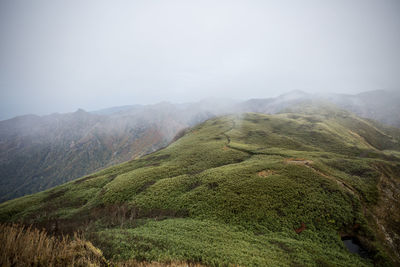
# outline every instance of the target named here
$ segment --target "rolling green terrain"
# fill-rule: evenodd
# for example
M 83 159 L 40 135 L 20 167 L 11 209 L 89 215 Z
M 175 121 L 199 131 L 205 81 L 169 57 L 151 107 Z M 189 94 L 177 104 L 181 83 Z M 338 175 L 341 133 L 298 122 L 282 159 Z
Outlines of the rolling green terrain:
M 333 103 L 364 118 L 372 119 L 389 125 L 400 126 L 399 110 L 400 94 L 395 91 L 378 90 L 354 95 L 331 94 L 325 95 L 314 95 L 297 90 L 274 98 L 262 99 L 252 99 L 242 102 L 237 102 L 226 99 L 209 99 L 194 103 L 174 104 L 163 102 L 153 105 L 116 107 L 93 112 L 81 110 L 71 113 L 42 116 L 28 115 L 18 117 L 0 122 L 0 203 L 18 197 L 39 192 L 111 166 L 145 155 L 166 146 L 180 130 L 197 124 L 213 117 L 224 115 L 251 112 L 267 114 L 275 114 L 289 107 L 293 107 L 305 102 L 319 104 L 323 102 Z
M 55 233 L 65 233 L 81 230 L 90 241 L 102 250 L 105 257 L 116 262 L 130 259 L 165 262 L 173 260 L 195 262 L 213 266 L 239 265 L 244 266 L 363 266 L 400 264 L 400 135 L 398 129 L 380 128 L 376 124 L 332 107 L 324 108 L 303 106 L 277 115 L 264 115 L 252 113 L 214 118 L 186 131 L 183 136 L 166 148 L 148 155 L 36 194 L 27 196 L 0 204 L 0 221 L 34 224 Z M 345 236 L 357 238 L 369 253 L 369 259 L 348 252 L 340 239 Z

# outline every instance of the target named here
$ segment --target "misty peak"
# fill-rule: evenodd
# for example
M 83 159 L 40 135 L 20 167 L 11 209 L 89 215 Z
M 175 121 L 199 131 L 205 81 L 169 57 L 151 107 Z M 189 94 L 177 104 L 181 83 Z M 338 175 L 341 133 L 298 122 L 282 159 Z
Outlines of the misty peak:
M 278 97 L 279 100 L 286 100 L 284 101 L 294 100 L 306 97 L 310 96 L 309 95 L 309 94 L 303 91 L 299 90 L 294 90 L 283 94 Z
M 72 113 L 71 114 L 73 118 L 81 119 L 88 118 L 91 114 L 92 116 L 92 114 L 88 112 L 81 108 L 79 108 L 79 109 Z
M 73 113 L 78 114 L 86 114 L 87 113 L 84 109 L 80 108 L 78 110 Z

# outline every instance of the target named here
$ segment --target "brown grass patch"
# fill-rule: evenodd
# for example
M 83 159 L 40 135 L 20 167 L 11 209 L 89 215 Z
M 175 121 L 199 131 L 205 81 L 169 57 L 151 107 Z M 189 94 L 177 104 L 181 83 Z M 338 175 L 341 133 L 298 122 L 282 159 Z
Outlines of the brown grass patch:
M 313 163 L 313 161 L 302 158 L 287 158 L 289 159 L 285 159 L 284 162 L 290 164 L 304 165 L 308 165 Z
M 298 234 L 299 234 L 306 229 L 306 226 L 304 222 L 301 222 L 301 226 L 298 228 L 293 230 L 297 233 Z
M 267 177 L 271 175 L 275 174 L 275 172 L 271 170 L 264 170 L 259 172 L 256 174 L 260 177 Z
M 107 262 L 103 256 L 101 250 L 95 247 L 89 242 L 82 239 L 79 235 L 75 234 L 73 238 L 66 236 L 58 238 L 49 235 L 43 230 L 39 230 L 31 227 L 27 227 L 16 225 L 8 225 L 0 224 L 0 265 L 4 267 L 13 266 L 13 267 L 26 266 L 108 266 Z
M 181 262 L 171 262 L 167 263 L 153 262 L 139 262 L 135 260 L 128 260 L 130 261 L 119 262 L 115 263 L 116 266 L 121 267 L 205 267 L 205 265 L 197 264 L 199 263 Z

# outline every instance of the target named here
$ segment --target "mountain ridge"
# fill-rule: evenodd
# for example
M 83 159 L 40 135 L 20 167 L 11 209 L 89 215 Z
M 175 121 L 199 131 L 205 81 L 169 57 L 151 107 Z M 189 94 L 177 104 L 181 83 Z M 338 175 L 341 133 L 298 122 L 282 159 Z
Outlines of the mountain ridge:
M 400 165 L 399 139 L 365 120 L 341 110 L 323 110 L 312 105 L 305 105 L 299 110 L 272 115 L 250 113 L 213 118 L 188 130 L 176 141 L 164 149 L 104 170 L 46 191 L 0 204 L 0 221 L 32 223 L 55 232 L 67 232 L 80 229 L 84 231 L 91 242 L 103 250 L 106 257 L 118 260 L 134 259 L 152 261 L 184 260 L 217 266 L 231 264 L 248 266 L 259 265 L 279 265 L 288 266 L 296 264 L 313 266 L 327 264 L 354 266 L 384 265 L 399 261 L 399 232 L 396 225 L 400 222 L 398 196 Z M 363 259 L 346 251 L 339 237 L 357 237 L 370 254 L 369 259 Z M 389 234 L 393 240 L 386 239 Z
M 391 93 L 383 94 L 379 91 L 368 92 L 356 95 L 317 96 L 300 91 L 293 91 L 275 98 L 263 99 L 253 99 L 241 102 L 231 100 L 213 99 L 204 100 L 196 103 L 176 104 L 165 102 L 144 106 L 140 105 L 117 107 L 100 111 L 88 112 L 81 109 L 73 113 L 61 114 L 54 114 L 43 116 L 27 115 L 0 122 L 0 182 L 2 189 L 0 193 L 0 201 L 39 191 L 62 183 L 100 169 L 129 160 L 161 148 L 171 142 L 176 134 L 183 129 L 194 125 L 216 116 L 249 112 L 254 112 L 272 114 L 281 112 L 286 109 L 304 103 L 318 103 L 322 101 L 338 105 L 364 117 L 377 118 L 384 123 L 392 121 L 394 125 L 400 125 L 400 117 L 396 116 L 400 111 L 395 110 L 399 105 L 367 104 L 378 99 L 377 94 L 390 99 L 391 103 L 398 98 Z M 369 110 L 380 110 L 375 106 L 384 107 L 382 115 L 378 112 L 373 113 Z M 354 98 L 359 99 L 360 95 L 362 99 L 355 102 L 365 103 L 351 106 Z M 387 115 L 388 110 L 394 109 L 391 116 Z

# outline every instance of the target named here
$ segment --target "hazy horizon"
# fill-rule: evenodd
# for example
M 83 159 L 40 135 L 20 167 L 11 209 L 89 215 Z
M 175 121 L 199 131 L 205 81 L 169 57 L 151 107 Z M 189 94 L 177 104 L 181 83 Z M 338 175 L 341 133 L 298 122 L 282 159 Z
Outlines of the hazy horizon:
M 400 2 L 393 0 L 375 1 L 371 0 L 335 1 L 200 1 L 94 1 L 61 1 L 39 0 L 34 1 L 2 0 L 0 4 L 0 86 L 0 120 L 26 114 L 44 114 L 72 112 L 80 108 L 89 111 L 118 106 L 140 104 L 152 104 L 164 101 L 176 103 L 194 102 L 210 97 L 242 100 L 272 97 L 295 90 L 300 90 L 310 93 L 342 93 L 351 94 L 380 89 L 399 90 L 400 78 Z

